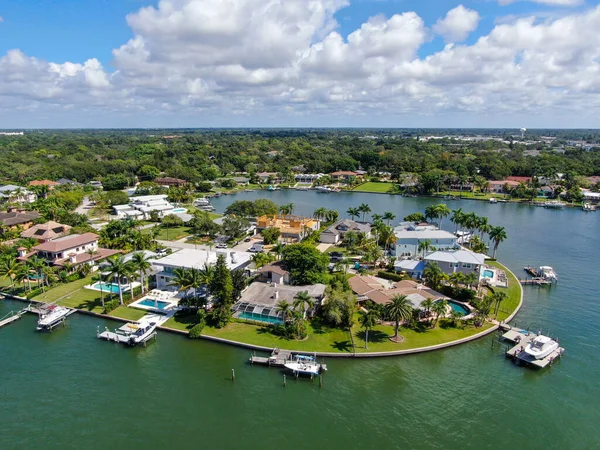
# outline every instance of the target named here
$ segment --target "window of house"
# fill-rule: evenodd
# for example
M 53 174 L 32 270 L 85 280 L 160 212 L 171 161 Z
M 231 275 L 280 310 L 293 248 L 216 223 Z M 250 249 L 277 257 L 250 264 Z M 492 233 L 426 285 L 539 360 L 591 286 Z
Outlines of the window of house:
M 469 268 L 469 269 L 471 268 L 471 264 L 463 263 L 463 268 Z

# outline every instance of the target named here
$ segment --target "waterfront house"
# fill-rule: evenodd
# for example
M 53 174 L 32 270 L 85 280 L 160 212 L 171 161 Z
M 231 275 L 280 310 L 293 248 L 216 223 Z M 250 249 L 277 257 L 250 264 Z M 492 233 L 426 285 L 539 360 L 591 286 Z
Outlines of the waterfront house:
M 331 178 L 336 181 L 350 182 L 351 181 L 362 176 L 353 171 L 337 171 L 330 174 Z
M 519 186 L 521 183 L 517 181 L 511 180 L 505 179 L 507 180 L 495 180 L 489 181 L 489 188 L 490 192 L 497 193 L 507 193 L 511 190 Z
M 506 178 L 506 181 L 511 181 L 525 184 L 530 183 L 534 180 L 533 179 L 532 177 L 518 176 L 510 176 Z
M 101 260 L 118 253 L 120 251 L 101 248 L 98 245 L 98 235 L 94 233 L 84 233 L 65 236 L 44 242 L 38 245 L 33 247 L 31 252 L 27 253 L 25 248 L 18 248 L 18 260 L 25 261 L 34 255 L 45 260 L 51 265 L 62 266 L 68 263 L 74 266 L 80 265 L 84 263 L 91 263 Z
M 41 243 L 61 237 L 67 234 L 71 228 L 71 226 L 58 223 L 54 221 L 45 222 L 47 223 L 34 225 L 21 233 L 21 238 L 30 238 L 38 240 Z
M 600 203 L 600 192 L 594 192 L 590 190 L 581 190 L 584 200 L 584 202 L 597 204 Z
M 343 240 L 345 233 L 351 231 L 364 233 L 369 239 L 371 235 L 371 227 L 369 224 L 357 222 L 349 219 L 344 219 L 336 222 L 320 233 L 320 243 L 337 244 Z
M 57 183 L 60 185 L 81 186 L 82 186 L 82 184 L 77 182 L 76 181 L 64 178 L 61 178 L 57 180 Z
M 210 266 L 215 264 L 219 255 L 224 255 L 228 269 L 233 270 L 240 269 L 244 269 L 250 265 L 251 261 L 251 253 L 245 252 L 210 251 L 191 249 L 186 248 L 172 253 L 169 255 L 151 262 L 157 271 L 156 276 L 156 285 L 158 289 L 168 288 L 174 277 L 174 272 L 176 268 L 201 269 L 206 265 Z
M 320 173 L 316 174 L 308 174 L 302 173 L 300 174 L 296 174 L 294 177 L 296 182 L 301 183 L 307 184 L 311 184 L 313 183 L 324 176 L 324 175 Z
M 309 230 L 317 231 L 319 227 L 319 221 L 315 219 L 299 216 L 265 215 L 257 218 L 257 223 L 256 228 L 259 232 L 266 228 L 276 228 L 280 230 L 282 237 L 286 239 L 299 240 L 303 239 L 308 234 Z
M 259 275 L 258 281 L 269 283 L 282 284 L 290 284 L 290 273 L 286 270 L 284 261 L 278 261 L 267 265 L 261 268 L 257 271 Z
M 428 299 L 435 300 L 449 298 L 442 294 L 427 287 L 413 280 L 404 280 L 394 283 L 389 282 L 370 276 L 366 276 L 356 275 L 348 280 L 352 290 L 357 296 L 359 304 L 371 299 L 374 303 L 385 305 L 391 302 L 392 298 L 397 295 L 405 295 L 411 303 L 413 307 L 419 308 L 424 300 Z
M 277 184 L 281 182 L 281 180 L 278 173 L 276 172 L 262 172 L 255 175 L 258 177 L 259 181 L 261 184 L 270 183 Z
M 156 211 L 159 215 L 160 218 L 170 214 L 180 214 L 188 211 L 184 208 L 177 208 L 167 200 L 168 195 L 162 194 L 159 195 L 151 195 L 131 197 L 129 205 L 119 205 L 113 206 L 113 210 L 118 218 L 132 217 L 149 219 L 151 211 Z
M 400 256 L 415 256 L 420 253 L 419 246 L 422 242 L 429 241 L 430 250 L 434 249 L 439 250 L 456 249 L 459 247 L 457 243 L 457 237 L 452 233 L 439 229 L 434 225 L 426 223 L 402 223 L 393 230 L 396 237 L 395 255 Z
M 323 303 L 325 296 L 326 285 L 322 284 L 318 284 L 303 286 L 295 286 L 272 283 L 266 283 L 257 281 L 251 284 L 243 291 L 240 299 L 234 306 L 234 317 L 244 319 L 273 323 L 274 319 L 281 321 L 283 320 L 281 311 L 278 311 L 277 304 L 284 301 L 292 306 L 297 295 L 302 292 L 307 292 L 310 297 L 314 300 L 316 307 Z M 312 310 L 307 312 L 311 314 Z
M 464 249 L 452 251 L 435 251 L 427 255 L 424 259 L 427 265 L 433 262 L 437 263 L 441 270 L 448 275 L 456 272 L 460 272 L 466 275 L 473 272 L 479 274 L 481 266 L 483 265 L 487 256 L 483 254 L 477 253 Z
M 37 198 L 36 194 L 23 188 L 23 187 L 10 184 L 6 185 L 0 186 L 0 199 L 6 201 L 10 203 L 30 203 L 35 202 Z
M 423 275 L 426 265 L 425 261 L 420 259 L 411 259 L 401 259 L 397 260 L 394 264 L 394 270 L 399 273 L 404 272 L 409 276 L 416 279 L 421 279 Z
M 154 178 L 154 183 L 158 184 L 159 186 L 166 187 L 181 187 L 189 183 L 185 180 L 171 177 L 160 177 L 155 179 Z
M 34 221 L 41 218 L 41 214 L 36 211 L 30 211 L 11 210 L 4 212 L 0 212 L 0 221 L 4 227 L 13 228 L 20 226 L 24 229 L 27 229 L 33 225 Z
M 541 186 L 538 190 L 538 197 L 546 198 L 550 199 L 551 198 L 555 198 L 555 186 L 554 186 L 544 185 L 546 186 Z

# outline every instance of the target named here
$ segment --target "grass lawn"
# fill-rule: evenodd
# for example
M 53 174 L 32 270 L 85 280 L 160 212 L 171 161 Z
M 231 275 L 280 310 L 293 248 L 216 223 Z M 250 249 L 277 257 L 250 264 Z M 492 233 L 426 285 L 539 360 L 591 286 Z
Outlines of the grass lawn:
M 176 315 L 166 321 L 163 326 L 183 331 L 189 331 L 197 322 L 197 315 L 194 313 L 186 315 Z
M 352 190 L 358 192 L 379 193 L 385 193 L 389 192 L 393 185 L 392 183 L 378 182 L 367 182 L 360 185 Z
M 33 298 L 34 301 L 45 302 L 47 303 L 52 302 L 64 297 L 65 300 L 70 299 L 74 293 L 81 290 L 86 285 L 91 284 L 91 276 L 72 282 L 63 284 L 60 284 Z M 92 295 L 96 295 L 96 291 L 88 290 L 83 291 L 88 292 Z M 98 296 L 101 293 L 97 292 Z
M 202 334 L 267 347 L 277 347 L 292 350 L 330 352 L 352 352 L 352 346 L 349 334 L 345 331 L 335 329 L 319 328 L 316 329 L 309 325 L 308 336 L 305 340 L 299 341 L 286 339 L 270 334 L 262 327 L 244 323 L 233 322 L 222 329 L 218 329 L 206 327 Z
M 138 320 L 149 312 L 138 309 L 125 306 L 120 306 L 109 313 L 107 315 L 134 321 Z
M 468 326 L 463 329 L 450 327 L 442 328 L 439 323 L 434 329 L 426 329 L 423 331 L 418 331 L 400 327 L 400 334 L 404 339 L 402 343 L 397 343 L 390 341 L 390 337 L 394 336 L 394 327 L 386 325 L 378 325 L 374 329 L 370 330 L 369 335 L 368 349 L 365 349 L 365 331 L 356 323 L 352 329 L 357 353 L 364 352 L 379 352 L 409 349 L 420 347 L 425 347 L 452 341 L 471 336 L 487 329 L 493 326 L 490 322 L 479 328 Z
M 501 321 L 505 319 L 512 314 L 519 304 L 521 299 L 521 288 L 517 279 L 503 265 L 496 261 L 488 261 L 485 262 L 490 266 L 498 268 L 505 271 L 508 281 L 508 288 L 494 288 L 495 291 L 499 292 L 503 292 L 507 294 L 507 299 L 501 303 L 497 319 Z
M 345 247 L 331 246 L 326 251 L 326 253 L 339 252 L 345 254 L 347 253 L 347 249 Z
M 160 227 L 157 239 L 160 240 L 174 241 L 190 236 L 191 232 L 189 227 L 184 226 L 180 227 L 165 228 Z M 152 228 L 148 228 L 140 231 L 144 234 L 149 234 L 152 232 Z

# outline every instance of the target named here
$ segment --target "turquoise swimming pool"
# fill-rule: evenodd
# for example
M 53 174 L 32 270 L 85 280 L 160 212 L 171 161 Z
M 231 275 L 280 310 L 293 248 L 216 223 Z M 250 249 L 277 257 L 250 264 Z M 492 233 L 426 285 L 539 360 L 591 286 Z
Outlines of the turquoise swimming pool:
M 156 301 L 151 299 L 145 299 L 138 302 L 137 301 L 137 305 L 141 305 L 158 309 L 163 310 L 171 304 L 168 302 L 157 300 Z
M 237 318 L 243 319 L 263 322 L 271 324 L 283 324 L 282 320 L 278 318 L 265 315 L 261 314 L 245 312 L 241 312 Z
M 486 269 L 483 272 L 483 277 L 486 278 L 493 279 L 495 274 L 494 271 Z
M 450 300 L 448 300 L 448 303 L 452 310 L 457 312 L 461 315 L 468 315 L 471 311 L 465 306 L 460 303 Z
M 110 283 L 99 282 L 94 284 L 91 287 L 96 290 L 105 292 L 109 292 L 113 294 L 118 294 L 119 292 L 119 285 Z M 128 287 L 122 286 L 121 287 L 121 291 L 126 291 Z

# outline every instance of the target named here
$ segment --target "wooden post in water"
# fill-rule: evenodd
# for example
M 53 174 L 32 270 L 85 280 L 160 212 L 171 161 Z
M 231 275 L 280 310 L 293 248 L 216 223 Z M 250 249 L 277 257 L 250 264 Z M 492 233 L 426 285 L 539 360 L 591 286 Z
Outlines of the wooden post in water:
M 235 381 L 235 371 L 232 367 L 232 381 Z
M 283 385 L 285 388 L 286 384 L 286 374 L 283 374 Z
M 319 376 L 319 385 L 322 389 L 323 385 L 323 378 L 321 373 Z

